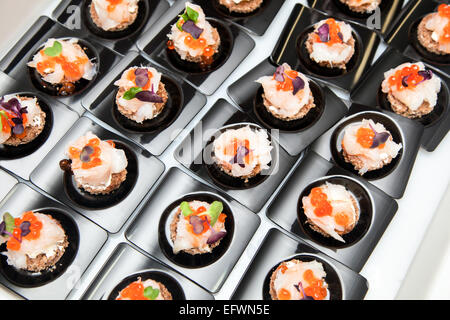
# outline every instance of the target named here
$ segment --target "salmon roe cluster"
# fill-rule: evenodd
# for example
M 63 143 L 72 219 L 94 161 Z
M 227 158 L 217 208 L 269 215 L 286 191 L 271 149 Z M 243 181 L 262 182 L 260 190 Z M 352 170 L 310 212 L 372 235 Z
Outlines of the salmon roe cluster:
M 396 71 L 395 74 L 389 77 L 388 82 L 390 86 L 395 88 L 400 91 L 406 88 L 403 84 L 404 80 L 409 87 L 413 87 L 417 86 L 420 82 L 424 80 L 424 77 L 419 74 L 420 69 L 418 65 L 414 64 L 410 68 L 408 66 Z
M 202 55 L 206 57 L 210 57 L 215 54 L 214 53 L 212 46 L 207 45 L 207 43 L 205 39 L 200 37 L 201 38 L 196 39 L 191 36 L 192 35 L 187 35 L 184 40 L 184 42 L 189 48 L 196 49 L 202 49 Z
M 329 46 L 331 46 L 335 44 L 339 44 L 344 42 L 343 41 L 339 35 L 341 31 L 339 24 L 337 23 L 335 19 L 331 18 L 328 18 L 325 23 L 329 26 L 329 40 L 326 42 L 321 41 L 320 37 L 317 33 L 313 34 L 315 35 L 315 42 L 320 43 L 325 43 Z
M 322 280 L 315 277 L 313 272 L 310 268 L 304 272 L 303 277 L 308 284 L 304 289 L 305 294 L 311 297 L 315 300 L 323 300 L 327 295 L 327 291 Z M 279 300 L 291 300 L 291 295 L 289 291 L 283 288 L 278 291 L 277 296 Z M 284 274 L 288 268 L 285 264 L 278 267 L 279 271 Z
M 203 222 L 203 231 L 200 233 L 195 233 L 191 224 L 187 224 L 187 230 L 192 234 L 196 236 L 200 236 L 209 230 L 210 226 L 210 220 L 209 216 L 206 216 L 207 222 L 205 219 Z M 202 213 L 207 211 L 206 207 L 202 206 L 200 206 L 195 210 L 191 208 L 192 212 L 193 212 L 191 215 L 183 217 L 187 220 L 189 220 L 191 216 L 197 216 L 202 214 Z M 221 213 L 218 218 L 217 221 L 223 223 L 224 223 L 227 216 L 223 213 Z
M 332 212 L 332 207 L 329 201 L 327 196 L 322 190 L 320 187 L 316 187 L 311 190 L 310 197 L 311 204 L 315 207 L 314 212 L 317 217 L 330 216 L 331 216 Z
M 293 91 L 294 87 L 292 79 L 294 79 L 298 76 L 298 72 L 294 70 L 290 70 L 283 72 L 289 77 L 284 77 L 284 81 L 282 82 L 277 81 L 277 86 L 276 88 L 279 92 L 280 90 L 285 91 Z M 273 79 L 275 79 L 275 75 L 277 74 L 274 74 Z
M 87 145 L 84 147 L 88 146 L 93 148 L 93 153 L 89 155 L 89 161 L 85 162 L 81 161 L 81 169 L 85 169 L 84 170 L 93 168 L 101 165 L 102 164 L 102 160 L 100 158 L 101 152 L 100 143 L 100 139 L 96 138 L 94 138 L 89 140 Z M 74 147 L 70 147 L 69 150 L 69 154 L 71 159 L 80 159 L 81 157 L 82 150 L 79 149 Z M 106 141 L 114 147 L 115 146 L 113 141 Z M 78 168 L 73 168 L 76 169 Z
M 238 148 L 241 147 L 245 147 L 245 148 L 250 151 L 244 157 L 244 161 L 247 165 L 251 163 L 253 158 L 252 157 L 252 153 L 250 147 L 250 143 L 248 139 L 243 140 L 233 139 L 233 140 L 232 144 L 226 147 L 225 151 L 225 155 L 230 156 L 236 156 L 238 152 Z
M 122 290 L 119 297 L 115 300 L 122 300 L 126 299 L 133 300 L 149 300 L 148 298 L 144 296 L 144 291 L 145 289 L 143 284 L 139 281 L 135 281 Z
M 9 250 L 16 251 L 20 250 L 21 246 L 21 239 L 32 240 L 37 240 L 40 236 L 40 232 L 43 226 L 41 221 L 39 221 L 32 211 L 27 211 L 29 212 L 25 212 L 22 218 L 15 218 L 14 221 L 16 227 L 12 230 L 13 237 L 10 237 L 7 243 L 7 249 Z M 22 237 L 22 231 L 20 225 L 26 221 L 30 222 L 30 228 L 29 226 L 30 232 L 26 235 Z
M 122 0 L 105 0 L 110 3 L 109 4 L 107 7 L 107 11 L 109 12 L 113 12 L 115 10 L 116 6 L 122 3 L 124 1 Z
M 450 42 L 450 5 L 444 4 L 440 4 L 438 8 L 438 14 L 442 17 L 449 19 L 449 20 L 445 27 L 444 28 L 444 32 L 442 36 L 440 37 L 439 42 L 442 43 L 446 43 Z
M 127 74 L 127 80 L 131 81 L 132 82 L 137 86 L 138 86 L 136 83 L 136 78 L 135 69 L 130 69 Z M 149 90 L 151 85 L 151 81 L 149 80 L 144 87 L 141 88 L 144 90 Z M 147 71 L 148 79 L 151 79 L 153 76 L 152 72 L 148 70 Z
M 364 127 L 360 127 L 357 132 L 356 134 L 357 142 L 364 148 L 371 148 L 375 136 L 375 132 L 370 128 Z M 379 149 L 383 149 L 385 145 L 385 143 L 383 143 L 378 146 Z
M 40 53 L 45 59 L 37 64 L 37 69 L 40 74 L 46 74 L 48 69 L 54 70 L 56 64 L 59 64 L 63 70 L 65 78 L 69 81 L 74 82 L 80 80 L 84 72 L 83 67 L 89 60 L 87 57 L 79 57 L 74 61 L 68 61 L 68 59 L 60 54 L 57 56 L 52 57 L 45 54 L 45 50 L 41 50 Z
M 15 122 L 11 119 L 17 118 L 17 115 L 12 113 L 5 110 L 1 110 L 3 111 L 1 116 L 0 117 L 1 125 L 1 129 L 3 133 L 9 134 L 11 133 L 11 129 L 16 126 Z M 22 119 L 22 123 L 25 124 L 27 123 L 27 116 L 26 112 L 21 114 Z M 26 133 L 26 129 L 25 127 L 23 133 L 19 135 L 15 134 L 16 137 L 21 138 L 25 137 Z

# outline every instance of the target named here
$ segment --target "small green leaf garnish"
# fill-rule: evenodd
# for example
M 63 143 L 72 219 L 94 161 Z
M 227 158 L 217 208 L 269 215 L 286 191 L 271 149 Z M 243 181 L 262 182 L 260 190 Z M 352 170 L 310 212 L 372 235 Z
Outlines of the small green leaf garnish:
M 182 212 L 182 214 L 186 217 L 187 217 L 194 213 L 193 212 L 191 208 L 190 207 L 188 202 L 185 201 L 180 204 L 180 208 Z
M 5 228 L 8 232 L 12 233 L 15 227 L 15 220 L 11 215 L 10 213 L 6 212 L 5 212 L 3 216 L 3 220 L 5 223 Z
M 62 51 L 62 46 L 60 42 L 56 41 L 55 40 L 52 47 L 49 47 L 44 50 L 45 55 L 52 57 L 58 56 Z
M 160 291 L 159 289 L 155 289 L 150 286 L 144 289 L 144 296 L 148 298 L 150 300 L 155 300 L 158 296 Z
M 186 6 L 186 13 L 189 18 L 189 20 L 191 20 L 195 23 L 197 23 L 199 15 L 199 13 L 188 6 L 187 8 Z M 187 21 L 186 19 L 185 21 Z
M 126 100 L 130 100 L 134 98 L 137 93 L 142 91 L 143 89 L 140 87 L 133 87 L 124 93 L 123 98 Z
M 214 201 L 211 205 L 207 212 L 211 218 L 210 224 L 212 225 L 210 226 L 214 226 L 218 218 L 222 212 L 223 210 L 223 206 L 222 202 L 218 201 Z

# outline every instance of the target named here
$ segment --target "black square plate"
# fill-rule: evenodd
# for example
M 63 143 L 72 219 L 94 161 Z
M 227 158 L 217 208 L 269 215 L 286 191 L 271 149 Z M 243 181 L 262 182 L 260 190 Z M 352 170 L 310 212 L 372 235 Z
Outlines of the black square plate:
M 140 50 L 153 61 L 162 66 L 181 75 L 185 80 L 196 88 L 201 92 L 207 95 L 213 94 L 218 88 L 254 48 L 255 44 L 253 40 L 246 32 L 232 24 L 212 17 L 207 20 L 220 29 L 221 45 L 215 65 L 210 71 L 205 72 L 193 71 L 190 67 L 191 65 L 178 58 L 178 53 L 167 48 L 168 35 L 171 27 L 177 20 L 179 15 L 184 11 L 186 0 L 180 0 L 175 3 L 159 21 L 147 32 L 139 39 L 137 44 Z
M 15 94 L 22 96 L 37 97 L 39 105 L 46 114 L 46 124 L 40 135 L 34 140 L 26 145 L 14 147 L 10 146 L 0 145 L 0 165 L 18 175 L 27 181 L 30 174 L 41 161 L 74 123 L 79 118 L 78 114 L 72 111 L 63 104 L 56 100 L 50 98 L 44 94 L 33 91 L 24 92 L 21 86 L 15 80 L 11 79 L 4 85 L 0 83 L 0 96 Z
M 359 84 L 351 93 L 351 99 L 356 102 L 368 105 L 375 106 L 379 108 L 390 110 L 390 106 L 389 102 L 382 98 L 383 95 L 380 89 L 382 81 L 384 80 L 384 72 L 396 67 L 401 64 L 407 62 L 417 62 L 417 60 L 408 58 L 401 54 L 396 50 L 391 48 L 384 52 L 369 71 L 364 76 Z M 442 80 L 441 90 L 438 96 L 438 103 L 434 110 L 430 115 L 424 116 L 422 120 L 413 120 L 424 125 L 424 134 L 422 140 L 422 146 L 428 151 L 434 151 L 446 135 L 450 128 L 450 78 L 441 72 L 434 71 Z
M 96 83 L 120 60 L 121 56 L 107 48 L 91 40 L 86 33 L 79 30 L 69 30 L 57 23 L 46 17 L 42 16 L 34 23 L 21 39 L 17 42 L 0 62 L 0 69 L 11 77 L 18 81 L 22 91 L 26 90 L 43 92 L 50 97 L 58 100 L 80 114 L 85 112 L 81 105 L 81 93 L 90 89 Z M 95 60 L 97 71 L 96 77 L 92 80 L 83 82 L 83 87 L 75 94 L 68 96 L 59 96 L 51 95 L 48 90 L 43 89 L 37 82 L 35 78 L 37 72 L 32 71 L 27 64 L 38 50 L 49 38 L 77 38 L 81 40 L 81 44 L 88 48 L 88 56 Z
M 294 69 L 327 83 L 345 90 L 350 91 L 369 67 L 378 47 L 380 40 L 378 35 L 373 31 L 352 22 L 349 23 L 354 30 L 353 35 L 355 37 L 355 52 L 352 58 L 347 64 L 347 71 L 336 73 L 325 67 L 317 67 L 311 63 L 304 44 L 308 34 L 313 31 L 313 25 L 321 20 L 329 18 L 329 16 L 301 5 L 302 4 L 296 4 L 287 22 L 271 56 L 272 61 L 278 65 L 286 62 Z
M 81 117 L 55 147 L 50 152 L 36 169 L 31 173 L 31 182 L 59 200 L 69 205 L 76 210 L 112 233 L 118 232 L 121 227 L 146 195 L 164 170 L 164 165 L 147 151 L 109 131 L 85 117 Z M 102 140 L 113 140 L 119 148 L 124 150 L 128 160 L 127 177 L 119 189 L 106 196 L 93 196 L 77 188 L 72 177 L 60 170 L 59 161 L 66 159 L 65 151 L 69 144 L 90 130 Z
M 220 288 L 246 247 L 260 223 L 259 217 L 225 194 L 215 190 L 190 177 L 178 169 L 173 168 L 168 173 L 164 180 L 145 205 L 126 233 L 127 239 L 148 253 L 210 291 L 217 292 Z M 193 256 L 185 253 L 173 254 L 170 236 L 170 224 L 173 218 L 173 211 L 183 201 L 191 201 L 193 200 L 206 201 L 210 203 L 215 200 L 221 201 L 224 205 L 224 211 L 227 215 L 226 228 L 228 233 L 211 253 Z
M 135 51 L 130 51 L 111 72 L 106 75 L 92 90 L 83 97 L 82 102 L 83 106 L 93 113 L 97 117 L 125 135 L 138 143 L 155 155 L 160 155 L 176 137 L 173 133 L 178 132 L 185 127 L 206 103 L 206 97 L 173 74 L 153 65 Z M 119 79 L 125 70 L 134 66 L 150 66 L 155 68 L 163 74 L 163 81 L 170 96 L 170 114 L 162 121 L 158 121 L 152 124 L 153 129 L 149 131 L 121 115 L 117 110 L 115 100 L 118 88 L 113 83 Z
M 206 16 L 214 16 L 220 19 L 225 19 L 236 24 L 253 33 L 262 36 L 271 24 L 284 2 L 279 0 L 264 0 L 260 7 L 251 13 L 243 13 L 231 12 L 224 6 L 219 3 L 219 0 L 197 0 L 193 1 L 203 7 L 206 14 Z
M 118 32 L 106 32 L 95 25 L 92 20 L 89 10 L 92 0 L 63 0 L 53 12 L 53 18 L 70 29 L 78 29 L 93 39 L 105 46 L 119 53 L 124 54 L 130 49 L 135 47 L 135 43 L 138 37 L 149 29 L 170 7 L 169 3 L 165 0 L 142 0 L 139 4 L 138 15 L 134 23 L 126 30 Z
M 296 158 L 289 156 L 287 152 L 277 144 L 274 130 L 268 132 L 271 137 L 273 147 L 272 154 L 272 166 L 273 170 L 264 177 L 262 182 L 249 188 L 241 189 L 230 188 L 222 184 L 218 184 L 216 176 L 213 180 L 203 160 L 203 152 L 213 134 L 220 128 L 235 124 L 245 123 L 252 124 L 250 118 L 223 99 L 219 99 L 202 120 L 193 130 L 175 151 L 175 158 L 182 164 L 197 175 L 204 179 L 209 183 L 218 187 L 224 190 L 231 196 L 254 212 L 258 212 L 264 205 L 281 183 L 296 162 Z
M 358 175 L 351 164 L 345 162 L 342 157 L 340 151 L 340 145 L 343 130 L 348 124 L 361 121 L 363 119 L 371 119 L 384 125 L 391 133 L 396 143 L 402 142 L 402 148 L 399 152 L 398 156 L 389 164 L 380 169 L 367 172 L 363 177 L 372 184 L 382 190 L 393 198 L 398 199 L 402 197 L 406 188 L 420 145 L 423 132 L 423 127 L 414 121 L 403 117 L 392 112 L 362 105 L 354 103 L 350 108 L 347 117 L 342 120 L 320 138 L 317 141 L 313 146 L 313 150 L 326 159 L 330 159 L 340 167 Z
M 2 181 L 2 187 L 0 190 L 0 202 L 9 192 L 17 183 L 18 182 L 17 179 L 3 170 L 0 169 L 0 181 Z
M 347 300 L 362 300 L 368 289 L 368 285 L 367 280 L 347 267 L 308 245 L 306 243 L 292 239 L 276 229 L 270 229 L 253 260 L 245 273 L 231 299 L 234 300 L 270 300 L 269 287 L 270 277 L 273 272 L 280 263 L 294 259 L 305 259 L 305 261 L 316 260 L 322 263 L 327 273 L 326 280 L 330 287 L 336 288 L 335 292 L 330 292 L 331 298 Z
M 377 188 L 372 185 L 325 160 L 313 151 L 309 151 L 280 193 L 270 205 L 267 211 L 267 216 L 277 224 L 294 234 L 307 243 L 354 270 L 359 272 L 362 268 L 390 222 L 398 208 L 397 202 Z M 301 204 L 300 197 L 309 195 L 311 187 L 320 185 L 326 182 L 344 185 L 357 199 L 360 210 L 360 217 L 358 223 L 350 233 L 343 237 L 346 242 L 342 243 L 332 238 L 327 238 L 312 230 L 305 222 L 305 216 L 299 208 Z
M 6 263 L 6 257 L 2 255 L 0 259 L 1 265 L 0 282 L 24 298 L 32 300 L 64 300 L 77 283 L 79 279 L 95 257 L 108 238 L 107 232 L 69 208 L 35 191 L 21 182 L 15 186 L 9 197 L 0 204 L 0 213 L 9 212 L 16 217 L 27 211 L 33 211 L 51 215 L 62 224 L 69 239 L 69 245 L 53 271 L 44 271 L 40 273 L 32 273 L 25 271 L 19 271 Z
M 378 8 L 380 14 L 378 22 L 374 15 L 376 11 L 368 13 L 360 13 L 350 10 L 350 8 L 339 0 L 308 0 L 308 4 L 310 7 L 341 19 L 352 21 L 374 29 L 384 35 L 390 28 L 401 9 L 403 4 L 403 0 L 382 0 Z
M 187 300 L 212 300 L 215 298 L 210 294 L 187 279 L 175 272 L 153 259 L 142 254 L 125 243 L 120 243 L 111 255 L 96 278 L 95 278 L 81 299 L 86 300 L 104 300 L 109 298 L 110 294 L 114 292 L 114 288 L 126 278 L 133 275 L 129 282 L 135 281 L 138 276 L 147 274 L 151 276 L 155 273 L 160 279 L 163 274 L 163 282 L 169 290 L 169 285 L 164 280 L 168 279 L 172 280 L 175 284 L 169 283 L 178 290 L 171 290 L 172 296 L 183 296 Z
M 440 3 L 450 3 L 447 1 L 421 0 L 417 0 L 415 1 L 410 1 L 402 10 L 386 37 L 386 42 L 391 46 L 397 49 L 407 56 L 408 56 L 416 60 L 420 60 L 434 68 L 440 70 L 447 75 L 450 74 L 450 55 L 438 55 L 428 52 L 426 48 L 423 47 L 417 39 L 417 28 L 422 19 L 427 15 L 434 12 L 437 12 L 437 8 Z
M 311 80 L 310 85 L 314 85 L 318 93 L 315 100 L 317 111 L 314 112 L 314 118 L 307 120 L 306 125 L 301 124 L 301 129 L 293 128 L 290 132 L 286 128 L 280 131 L 280 145 L 291 155 L 295 156 L 301 153 L 306 147 L 343 117 L 344 117 L 348 110 L 347 106 L 326 86 L 315 82 Z M 261 104 L 257 98 L 262 95 L 261 85 L 255 81 L 260 77 L 273 75 L 277 68 L 267 58 L 228 88 L 228 94 L 233 100 L 238 105 L 255 120 L 267 129 L 281 129 L 276 123 L 286 123 L 288 122 L 275 119 L 276 122 L 266 121 L 275 118 L 264 116 L 268 113 L 259 111 Z

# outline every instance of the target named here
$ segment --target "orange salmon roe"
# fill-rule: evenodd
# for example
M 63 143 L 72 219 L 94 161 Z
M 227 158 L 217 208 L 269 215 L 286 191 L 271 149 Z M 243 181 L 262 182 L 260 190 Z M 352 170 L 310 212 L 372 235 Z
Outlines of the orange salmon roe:
M 171 40 L 170 39 L 167 43 L 167 46 L 169 50 L 173 50 L 175 49 L 174 42 Z
M 284 82 L 277 82 L 277 90 L 289 91 L 293 91 L 294 88 L 293 83 L 291 78 L 295 79 L 298 75 L 298 72 L 294 70 L 285 71 L 285 73 L 290 77 L 284 77 Z M 273 78 L 275 79 L 275 74 Z
M 101 165 L 102 163 L 101 159 L 99 158 L 101 154 L 101 150 L 99 146 L 100 144 L 100 139 L 96 138 L 94 138 L 89 140 L 86 146 L 88 146 L 92 147 L 94 151 L 93 152 L 90 156 L 90 161 L 81 163 L 81 168 L 85 170 L 93 168 Z M 79 149 L 74 147 L 70 147 L 68 151 L 71 159 L 79 159 L 81 155 L 82 150 Z M 112 141 L 108 141 L 108 143 L 110 143 L 114 148 L 114 144 Z
M 388 82 L 391 87 L 396 87 L 396 89 L 401 91 L 405 89 L 405 86 L 403 86 L 402 81 L 404 77 L 408 77 L 406 82 L 408 85 L 408 87 L 414 87 L 418 84 L 423 80 L 423 77 L 417 73 L 420 71 L 420 67 L 414 64 L 410 67 L 404 67 L 403 69 L 399 70 L 396 71 L 395 74 L 389 77 Z
M 13 231 L 13 237 L 10 238 L 7 243 L 7 247 L 9 250 L 16 251 L 20 250 L 21 244 L 19 240 L 23 239 L 30 240 L 37 240 L 40 236 L 40 232 L 43 226 L 41 221 L 39 221 L 32 211 L 28 211 L 23 214 L 22 218 L 15 218 L 14 223 L 16 227 Z M 20 225 L 25 221 L 30 222 L 30 232 L 25 236 L 21 237 L 21 232 Z
M 369 148 L 372 146 L 375 135 L 374 131 L 370 128 L 362 127 L 360 127 L 356 133 L 357 141 L 363 148 Z M 378 149 L 383 149 L 385 145 L 385 143 L 378 145 Z
M 250 143 L 248 139 L 246 139 L 243 141 L 237 140 L 239 139 L 234 139 L 232 144 L 231 146 L 227 146 L 225 150 L 225 154 L 229 156 L 235 156 L 237 153 L 238 147 L 243 146 L 249 150 L 249 152 L 244 158 L 244 160 L 245 164 L 249 164 L 252 160 L 252 153 L 250 147 Z
M 332 46 L 333 44 L 342 43 L 344 42 L 341 39 L 338 34 L 340 31 L 340 26 L 334 19 L 330 18 L 328 19 L 327 19 L 325 23 L 328 24 L 329 28 L 329 41 L 325 42 L 328 46 Z M 317 42 L 322 43 L 322 42 L 318 34 L 315 33 L 315 42 Z
M 323 280 L 317 279 L 314 275 L 313 271 L 309 269 L 304 272 L 303 276 L 306 281 L 310 285 L 305 288 L 304 287 L 305 294 L 311 297 L 315 300 L 322 300 L 327 296 L 327 292 L 326 288 L 323 287 Z
M 278 292 L 277 296 L 279 300 L 289 300 L 291 299 L 291 295 L 289 291 L 283 288 Z
M 90 60 L 86 57 L 78 57 L 75 61 L 71 62 L 67 60 L 65 56 L 59 55 L 54 57 L 46 56 L 44 50 L 41 50 L 40 52 L 44 59 L 44 60 L 38 63 L 36 68 L 40 74 L 45 74 L 45 69 L 55 69 L 56 64 L 60 64 L 64 72 L 65 78 L 69 81 L 78 81 L 82 77 L 84 70 L 84 65 Z
M 121 291 L 120 296 L 121 297 L 116 300 L 128 299 L 133 300 L 149 300 L 148 298 L 144 296 L 144 285 L 140 282 L 136 281 L 127 286 L 126 288 Z
M 346 227 L 349 224 L 350 220 L 348 216 L 346 214 L 342 213 L 339 213 L 335 215 L 334 218 L 335 221 L 338 225 Z
M 131 81 L 137 86 L 136 82 L 135 81 L 136 77 L 135 73 L 135 69 L 132 69 L 128 71 L 127 75 L 127 79 L 130 81 Z M 151 83 L 150 79 L 151 80 L 153 76 L 152 71 L 151 73 L 148 69 L 147 71 L 148 77 L 149 80 L 144 87 L 142 87 L 143 90 L 147 90 L 150 89 Z
M 187 230 L 192 234 L 196 236 L 199 236 L 203 234 L 209 230 L 210 226 L 210 219 L 206 214 L 205 218 L 209 220 L 202 223 L 204 228 L 202 232 L 198 234 L 194 233 L 193 228 L 194 227 L 190 224 L 187 225 Z M 191 215 L 184 217 L 187 220 L 189 220 L 191 216 L 198 215 L 199 215 L 207 211 L 207 209 L 203 206 L 201 206 L 195 210 L 191 209 L 193 212 Z M 217 221 L 224 223 L 227 216 L 223 213 L 221 213 L 218 218 Z
M 440 4 L 438 8 L 438 14 L 442 17 L 449 19 L 450 19 L 450 5 L 444 4 L 445 3 L 441 4 Z M 444 28 L 444 34 L 440 36 L 439 41 L 439 43 L 446 43 L 450 42 L 450 21 L 449 21 Z
M 321 188 L 317 187 L 311 190 L 310 196 L 311 200 L 311 204 L 315 207 L 314 212 L 316 216 L 321 217 L 326 216 L 330 216 L 332 213 L 332 209 L 333 209 L 330 203 L 327 199 L 327 195 L 323 192 Z

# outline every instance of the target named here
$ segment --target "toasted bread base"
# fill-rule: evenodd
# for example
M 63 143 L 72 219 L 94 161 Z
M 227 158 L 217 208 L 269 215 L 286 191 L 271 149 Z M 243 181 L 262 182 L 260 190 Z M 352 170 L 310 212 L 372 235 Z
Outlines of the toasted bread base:
M 261 173 L 262 170 L 260 165 L 258 164 L 249 175 L 237 177 L 232 174 L 232 166 L 230 163 L 221 161 L 218 159 L 214 157 L 214 160 L 221 170 L 222 171 L 231 177 L 243 179 L 246 183 L 248 182 L 250 178 L 252 178 Z
M 186 60 L 190 62 L 198 63 L 202 63 L 206 58 L 206 60 L 210 59 L 209 57 L 205 57 L 202 55 L 194 57 L 189 54 L 189 52 L 187 52 L 186 58 L 182 60 Z M 213 49 L 215 53 L 217 53 L 221 43 L 219 34 L 216 28 L 212 28 L 213 36 L 215 43 L 215 45 L 211 48 Z M 183 52 L 176 47 L 175 46 L 175 50 L 179 55 L 181 59 Z
M 337 68 L 341 69 L 346 70 L 346 64 L 350 61 L 353 56 L 355 52 L 355 40 L 352 36 L 346 44 L 352 47 L 352 49 L 351 53 L 347 56 L 345 60 L 337 63 L 328 61 L 317 61 L 312 58 L 311 55 L 313 51 L 313 45 L 314 43 L 313 38 L 314 32 L 313 32 L 308 35 L 308 37 L 306 43 L 306 48 L 309 54 L 311 59 L 318 64 L 323 67 L 332 68 Z
M 29 143 L 39 136 L 39 134 L 43 131 L 45 124 L 46 114 L 41 110 L 39 115 L 40 117 L 40 125 L 38 126 L 32 126 L 30 125 L 25 128 L 25 136 L 21 138 L 19 138 L 13 134 L 12 134 L 10 138 L 3 143 L 3 144 L 11 146 L 17 146 Z M 20 99 L 25 100 L 32 100 L 32 98 L 28 97 L 19 97 Z M 38 103 L 37 106 L 39 107 Z
M 369 13 L 375 11 L 373 10 L 368 10 L 368 8 L 372 5 L 370 4 L 364 4 L 359 6 L 351 5 L 348 4 L 347 0 L 340 0 L 340 2 L 344 4 L 352 11 L 359 13 Z M 381 0 L 377 0 L 378 4 L 378 6 L 381 2 Z
M 437 15 L 439 13 L 433 13 L 429 14 L 419 23 L 417 32 L 418 38 L 419 43 L 429 51 L 429 52 L 440 55 L 445 55 L 449 54 L 439 49 L 439 43 L 433 40 L 431 36 L 432 36 L 432 31 L 428 30 L 426 27 L 427 22 L 435 16 L 433 15 Z
M 347 163 L 351 163 L 354 167 L 354 169 L 358 171 L 362 169 L 364 167 L 364 163 L 363 162 L 358 156 L 350 155 L 345 151 L 345 148 L 342 149 L 343 156 L 345 160 Z M 370 171 L 381 169 L 383 166 L 387 165 L 392 162 L 393 159 L 390 155 L 388 158 L 381 162 L 380 162 L 375 166 L 368 168 L 367 172 Z M 361 176 L 364 174 L 360 174 Z M 390 139 L 392 139 L 391 136 Z
M 116 173 L 112 174 L 111 182 L 109 186 L 104 190 L 98 191 L 100 190 L 95 190 L 89 187 L 84 186 L 77 183 L 79 188 L 80 188 L 91 194 L 96 195 L 103 194 L 101 195 L 106 195 L 119 188 L 122 182 L 126 181 L 127 171 L 125 168 L 124 170 L 118 173 Z
M 174 215 L 172 221 L 170 225 L 170 238 L 174 243 L 177 236 L 177 225 L 180 220 L 180 216 L 182 215 L 181 209 L 179 207 L 177 211 Z M 191 255 L 203 254 L 206 252 L 201 251 L 197 248 L 194 248 L 186 250 L 181 250 L 184 252 Z M 210 249 L 212 250 L 220 244 L 221 240 L 221 239 L 214 243 L 209 245 Z
M 155 118 L 161 113 L 165 106 L 168 100 L 168 94 L 165 88 L 165 87 L 164 83 L 160 82 L 158 87 L 157 94 L 157 95 L 163 99 L 163 102 L 154 104 L 156 109 L 156 111 L 152 119 Z M 116 95 L 116 104 L 120 113 L 127 118 L 133 121 L 138 122 L 132 118 L 136 115 L 136 113 L 130 112 L 125 106 L 121 105 L 119 99 L 123 96 L 126 91 L 125 89 L 121 87 L 118 91 Z M 147 120 L 151 120 L 149 119 L 145 119 L 144 121 Z
M 391 108 L 394 112 L 405 117 L 413 119 L 415 118 L 419 118 L 432 112 L 434 108 L 430 106 L 429 102 L 425 101 L 422 104 L 418 109 L 414 110 L 411 109 L 406 105 L 399 100 L 394 97 L 391 93 L 388 93 L 387 96 L 389 103 L 390 101 Z
M 254 11 L 260 7 L 263 1 L 264 0 L 253 0 L 243 1 L 237 4 L 232 0 L 219 0 L 219 3 L 227 8 L 230 12 L 245 13 L 250 13 Z
M 274 112 L 269 108 L 272 106 L 276 108 L 278 107 L 276 106 L 275 106 L 266 98 L 265 94 L 262 94 L 263 100 L 263 102 L 268 112 L 269 112 L 275 117 L 282 120 L 287 121 L 302 119 L 312 108 L 317 107 L 314 103 L 314 98 L 312 94 L 312 92 L 310 92 L 309 100 L 307 104 L 300 109 L 298 113 L 293 116 L 289 117 L 283 117 L 280 115 Z
M 93 4 L 91 2 L 90 9 L 90 15 L 92 20 L 97 27 L 105 31 L 111 31 L 111 32 L 124 30 L 130 26 L 132 24 L 133 24 L 137 17 L 138 13 L 138 8 L 135 13 L 132 14 L 131 19 L 130 21 L 124 22 L 123 22 L 114 28 L 108 29 L 104 29 L 101 25 L 101 23 L 98 15 L 95 9 Z

